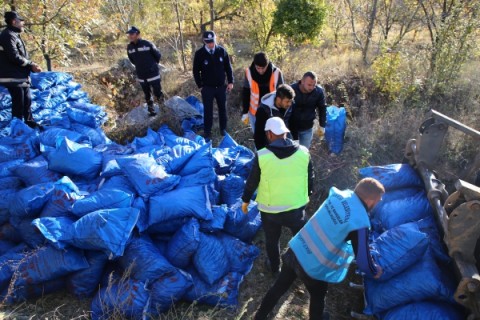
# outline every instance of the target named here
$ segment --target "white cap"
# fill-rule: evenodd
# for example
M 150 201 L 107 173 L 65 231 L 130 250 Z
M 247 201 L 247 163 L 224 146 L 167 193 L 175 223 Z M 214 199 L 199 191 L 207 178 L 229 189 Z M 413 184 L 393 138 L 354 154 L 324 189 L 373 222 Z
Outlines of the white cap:
M 282 135 L 282 134 L 290 132 L 290 131 L 286 126 L 283 120 L 279 117 L 272 117 L 267 120 L 265 127 L 265 131 L 270 131 L 276 135 Z

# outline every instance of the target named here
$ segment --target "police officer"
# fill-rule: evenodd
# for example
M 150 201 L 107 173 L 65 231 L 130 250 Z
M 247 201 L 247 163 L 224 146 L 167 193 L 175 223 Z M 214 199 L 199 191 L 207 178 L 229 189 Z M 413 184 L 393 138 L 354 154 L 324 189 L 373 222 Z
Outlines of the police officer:
M 140 30 L 133 26 L 127 31 L 128 38 L 130 42 L 127 47 L 128 57 L 131 62 L 135 65 L 138 81 L 140 84 L 144 93 L 150 116 L 155 116 L 152 92 L 160 104 L 164 101 L 164 96 L 162 91 L 160 73 L 158 64 L 161 58 L 161 53 L 155 45 L 149 41 L 145 40 L 140 37 Z
M 242 199 L 242 211 L 247 213 L 250 200 L 258 186 L 257 198 L 258 208 L 261 213 L 262 225 L 265 232 L 266 248 L 269 264 L 272 273 L 278 273 L 280 265 L 280 253 L 279 242 L 282 226 L 289 228 L 294 236 L 305 225 L 305 207 L 308 202 L 311 191 L 313 178 L 313 169 L 308 149 L 287 138 L 288 130 L 283 120 L 279 117 L 271 117 L 266 122 L 264 129 L 266 133 L 269 143 L 265 148 L 259 150 L 254 160 L 253 167 L 247 180 Z
M 204 106 L 204 137 L 208 142 L 211 137 L 211 131 L 213 120 L 213 101 L 216 100 L 219 114 L 219 118 L 220 132 L 223 137 L 227 132 L 226 93 L 233 89 L 233 71 L 230 59 L 226 49 L 216 43 L 216 34 L 212 31 L 206 31 L 203 35 L 204 46 L 195 52 L 193 64 L 193 73 L 196 84 L 201 90 L 202 98 Z M 228 84 L 225 84 L 226 80 Z
M 289 248 L 282 257 L 283 264 L 279 275 L 263 300 L 254 318 L 256 320 L 265 320 L 281 297 L 298 278 L 302 281 L 309 292 L 310 297 L 309 320 L 323 319 L 324 301 L 328 287 L 328 283 L 339 283 L 346 277 L 349 266 L 355 256 L 358 269 L 369 277 L 377 279 L 381 277 L 383 271 L 381 267 L 375 263 L 370 253 L 368 241 L 368 232 L 370 225 L 368 213 L 377 205 L 385 191 L 384 186 L 377 180 L 370 178 L 365 178 L 358 183 L 354 191 L 348 190 L 339 190 L 334 187 L 330 190 L 329 196 L 319 209 L 305 225 L 292 239 L 289 243 Z
M 42 128 L 33 119 L 31 108 L 32 99 L 30 89 L 30 72 L 41 72 L 41 68 L 35 63 L 29 60 L 29 56 L 24 43 L 20 36 L 24 29 L 24 19 L 16 11 L 9 11 L 4 14 L 5 21 L 8 26 L 0 33 L 0 84 L 6 87 L 11 95 L 12 103 L 12 116 L 24 120 L 27 125 L 33 128 L 37 127 Z

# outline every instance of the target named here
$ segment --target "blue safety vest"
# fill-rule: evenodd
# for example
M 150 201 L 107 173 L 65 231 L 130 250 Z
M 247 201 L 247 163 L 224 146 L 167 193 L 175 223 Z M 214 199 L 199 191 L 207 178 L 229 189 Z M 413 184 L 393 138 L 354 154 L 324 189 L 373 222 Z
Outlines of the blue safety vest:
M 329 196 L 327 199 L 307 223 L 290 241 L 289 245 L 294 252 L 299 262 L 307 274 L 312 278 L 332 283 L 337 283 L 342 281 L 345 277 L 348 271 L 348 267 L 354 258 L 354 253 L 350 241 L 346 241 L 348 234 L 352 231 L 364 228 L 370 228 L 370 221 L 365 207 L 358 196 L 354 192 L 350 190 L 341 191 L 334 187 L 330 191 Z

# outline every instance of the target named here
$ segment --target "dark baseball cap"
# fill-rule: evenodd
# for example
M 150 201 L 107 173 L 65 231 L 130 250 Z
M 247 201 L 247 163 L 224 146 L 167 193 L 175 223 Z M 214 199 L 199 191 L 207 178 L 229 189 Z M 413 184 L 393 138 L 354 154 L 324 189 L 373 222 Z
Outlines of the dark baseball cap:
M 203 35 L 203 41 L 207 43 L 210 43 L 215 41 L 216 37 L 214 31 L 205 31 Z
M 7 23 L 12 20 L 17 19 L 22 21 L 26 20 L 15 11 L 8 11 L 4 13 L 4 18 Z
M 130 34 L 140 33 L 140 30 L 134 26 L 133 26 L 125 33 Z

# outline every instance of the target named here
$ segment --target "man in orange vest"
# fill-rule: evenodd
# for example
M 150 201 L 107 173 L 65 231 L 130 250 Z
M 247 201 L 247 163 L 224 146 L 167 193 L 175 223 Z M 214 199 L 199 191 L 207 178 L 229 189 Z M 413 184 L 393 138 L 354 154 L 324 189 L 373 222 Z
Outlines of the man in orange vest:
M 260 104 L 261 98 L 267 94 L 275 91 L 278 86 L 284 83 L 283 75 L 280 69 L 275 66 L 268 58 L 267 54 L 263 52 L 260 52 L 254 55 L 254 59 L 250 67 L 245 69 L 245 78 L 243 88 L 243 103 L 242 122 L 246 124 L 250 123 L 253 132 L 254 131 L 255 125 L 255 117 L 257 109 Z

